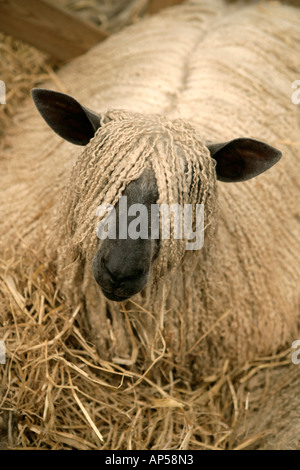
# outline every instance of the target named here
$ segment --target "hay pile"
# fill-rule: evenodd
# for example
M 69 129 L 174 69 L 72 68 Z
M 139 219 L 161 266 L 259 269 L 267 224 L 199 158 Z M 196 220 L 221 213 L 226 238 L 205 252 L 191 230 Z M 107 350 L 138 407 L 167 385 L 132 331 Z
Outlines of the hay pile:
M 49 74 L 51 74 L 51 62 L 45 55 L 33 48 L 11 37 L 7 36 L 0 32 L 0 53 L 1 57 L 0 68 L 0 79 L 4 81 L 6 85 L 6 105 L 0 105 L 0 139 L 5 130 L 9 125 L 11 119 L 16 111 L 17 107 L 28 95 L 30 89 L 45 80 L 49 79 Z
M 64 168 L 59 170 L 63 155 L 72 150 L 70 145 L 61 143 L 56 137 L 52 137 L 32 112 L 32 107 L 28 104 L 20 114 L 18 128 L 27 132 L 28 141 L 23 142 L 11 131 L 5 141 L 5 157 L 8 161 L 10 144 L 24 159 L 24 167 L 10 166 L 17 184 L 11 188 L 4 182 L 6 194 L 12 201 L 8 212 L 3 212 L 3 227 L 15 235 L 14 244 L 5 244 L 5 239 L 1 239 L 0 284 L 0 338 L 5 340 L 8 360 L 5 366 L 0 365 L 0 409 L 8 414 L 10 422 L 13 413 L 16 417 L 14 446 L 23 448 L 42 449 L 237 449 L 261 447 L 269 431 L 276 435 L 276 428 L 257 428 L 261 412 L 273 386 L 273 370 L 289 370 L 286 366 L 291 363 L 289 350 L 266 357 L 253 356 L 250 360 L 238 365 L 224 354 L 217 367 L 212 367 L 207 372 L 200 370 L 196 382 L 190 370 L 173 363 L 162 334 L 159 338 L 159 346 L 154 351 L 154 356 L 144 370 L 134 366 L 140 351 L 140 344 L 134 333 L 130 319 L 134 310 L 152 320 L 153 312 L 131 302 L 130 306 L 122 304 L 118 312 L 128 332 L 131 356 L 126 365 L 104 359 L 91 340 L 82 305 L 73 304 L 72 308 L 67 305 L 55 282 L 55 274 L 43 256 L 43 241 L 29 246 L 28 242 L 41 221 L 46 226 L 53 202 L 48 195 L 59 192 L 63 183 L 53 187 L 55 176 L 65 180 L 64 171 L 70 170 L 70 162 L 63 162 Z M 67 67 L 59 77 L 61 87 L 65 87 L 91 107 L 93 101 L 79 83 L 63 81 L 69 72 Z M 197 347 L 203 346 L 215 332 L 218 325 L 218 320 L 197 339 Z M 32 205 L 28 209 L 23 202 L 26 193 L 24 174 L 28 182 L 32 181 Z M 53 169 L 43 187 L 38 186 L 39 176 L 48 170 L 51 157 Z M 174 96 L 168 96 L 162 103 L 171 114 Z M 34 161 L 41 150 L 49 155 L 45 162 Z M 111 97 L 111 103 L 124 100 L 128 91 L 125 87 L 123 95 Z M 248 426 L 249 414 L 258 409 L 258 418 Z M 91 74 L 91 69 L 84 71 L 84 61 L 79 62 L 83 74 Z M 31 156 L 27 153 L 33 141 L 36 149 Z M 106 88 L 96 100 L 99 104 L 107 92 Z M 145 100 L 142 105 L 150 110 L 153 103 Z M 30 177 L 24 170 L 29 163 L 32 173 Z M 170 77 L 166 75 L 164 85 L 169 84 Z M 289 380 L 294 384 L 293 368 Z M 186 49 L 192 44 L 186 37 Z M 107 66 L 106 72 L 108 77 L 111 69 Z M 45 207 L 43 199 L 50 201 Z
M 248 414 L 256 409 L 261 410 L 272 387 L 270 375 L 274 369 L 290 363 L 290 352 L 286 351 L 277 356 L 258 359 L 239 368 L 233 368 L 229 361 L 225 361 L 213 375 L 205 376 L 196 384 L 176 379 L 171 372 L 166 377 L 165 368 L 169 369 L 168 358 L 163 356 L 163 351 L 142 375 L 127 368 L 101 359 L 95 350 L 95 346 L 87 341 L 79 308 L 70 310 L 57 293 L 53 280 L 53 275 L 42 265 L 34 272 L 24 274 L 24 269 L 19 262 L 14 265 L 16 275 L 12 276 L 12 267 L 1 263 L 1 295 L 6 297 L 6 309 L 1 308 L 1 337 L 5 339 L 7 350 L 7 364 L 1 367 L 1 410 L 10 412 L 15 416 L 14 447 L 25 449 L 138 449 L 241 449 L 259 446 L 269 429 L 247 431 Z M 147 377 L 151 367 L 156 367 L 156 379 L 151 380 Z M 260 390 L 252 397 L 253 388 Z M 126 319 L 128 312 L 124 309 L 123 314 Z

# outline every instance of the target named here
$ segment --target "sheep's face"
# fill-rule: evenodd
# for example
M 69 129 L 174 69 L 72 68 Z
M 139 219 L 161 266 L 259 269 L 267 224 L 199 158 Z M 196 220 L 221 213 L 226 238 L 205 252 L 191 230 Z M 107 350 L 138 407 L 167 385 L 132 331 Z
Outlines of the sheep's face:
M 122 194 L 122 202 L 117 201 L 113 220 L 115 232 L 112 237 L 99 242 L 99 246 L 92 263 L 92 268 L 95 279 L 104 294 L 109 300 L 122 301 L 141 291 L 147 284 L 150 274 L 151 266 L 159 251 L 159 239 L 153 239 L 149 236 L 151 229 L 151 220 L 149 216 L 151 212 L 151 207 L 157 203 L 159 196 L 154 171 L 148 167 L 139 178 L 129 183 Z M 137 203 L 146 211 L 139 215 L 139 223 L 135 225 L 136 215 L 130 215 L 130 209 L 134 208 Z M 134 239 L 131 237 L 128 229 L 132 221 L 136 227 Z
M 179 263 L 187 248 L 186 220 L 172 216 L 166 219 L 170 225 L 169 238 L 162 235 L 162 229 L 159 225 L 160 214 L 152 209 L 162 205 L 176 205 L 184 216 L 186 207 L 191 207 L 190 231 L 196 238 L 198 206 L 204 206 L 204 225 L 209 227 L 215 214 L 216 200 L 216 179 L 226 182 L 241 182 L 251 178 L 266 170 L 279 160 L 281 152 L 262 142 L 247 138 L 239 138 L 225 143 L 205 144 L 192 126 L 181 120 L 170 121 L 162 117 L 114 111 L 100 116 L 85 108 L 68 95 L 36 88 L 32 93 L 35 104 L 50 127 L 63 138 L 77 145 L 83 145 L 84 149 L 75 166 L 67 192 L 65 206 L 66 230 L 72 243 L 88 255 L 93 250 L 92 271 L 96 281 L 107 298 L 114 301 L 122 301 L 133 296 L 145 287 L 155 266 L 162 275 Z M 110 214 L 105 220 L 103 209 L 105 204 L 109 204 Z M 96 225 L 96 215 L 100 216 L 100 220 Z M 175 219 L 180 222 L 176 229 Z
M 203 204 L 205 198 L 215 200 L 214 188 L 215 184 L 214 162 L 210 157 L 209 153 L 199 138 L 194 143 L 195 153 L 188 151 L 180 141 L 180 131 L 188 132 L 188 125 L 181 122 L 173 123 L 161 117 L 155 116 L 146 116 L 130 113 L 120 113 L 116 111 L 106 115 L 104 122 L 86 148 L 84 159 L 86 163 L 96 161 L 101 171 L 97 180 L 97 214 L 99 218 L 97 228 L 98 246 L 92 262 L 93 275 L 104 295 L 110 300 L 123 301 L 142 291 L 150 278 L 158 279 L 165 275 L 180 262 L 185 252 L 185 243 L 191 231 L 195 236 L 195 240 L 201 244 L 203 236 L 203 224 L 195 231 L 193 225 L 194 220 L 201 223 L 201 213 L 196 211 L 188 218 L 185 208 Z M 108 204 L 110 212 L 108 216 L 106 208 Z M 178 212 L 174 213 L 174 205 Z

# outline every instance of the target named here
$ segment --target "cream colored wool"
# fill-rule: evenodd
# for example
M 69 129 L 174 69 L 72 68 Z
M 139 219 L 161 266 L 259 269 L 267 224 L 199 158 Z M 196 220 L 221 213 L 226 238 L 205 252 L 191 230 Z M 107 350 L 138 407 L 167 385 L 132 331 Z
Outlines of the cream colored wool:
M 66 193 L 62 196 L 61 209 L 57 223 L 58 231 L 61 235 L 50 241 L 50 245 L 57 250 L 57 255 L 52 254 L 51 259 L 57 257 L 58 262 L 59 284 L 74 305 L 82 301 L 82 292 L 78 285 L 78 278 L 83 290 L 87 304 L 87 313 L 93 334 L 101 332 L 98 347 L 104 356 L 111 358 L 103 347 L 103 341 L 113 337 L 119 338 L 114 346 L 115 360 L 129 361 L 130 347 L 123 347 L 129 337 L 129 331 L 119 323 L 123 321 L 119 305 L 109 301 L 109 308 L 114 314 L 113 327 L 109 324 L 106 314 L 106 301 L 100 293 L 98 287 L 91 278 L 91 255 L 95 254 L 99 241 L 96 234 L 97 220 L 95 216 L 98 204 L 115 204 L 127 184 L 134 179 L 138 178 L 147 166 L 151 165 L 154 170 L 159 192 L 159 204 L 165 203 L 170 204 L 178 202 L 183 208 L 184 204 L 203 204 L 205 209 L 205 229 L 206 244 L 201 257 L 206 256 L 212 242 L 216 215 L 216 190 L 215 163 L 191 126 L 181 120 L 170 121 L 163 117 L 125 112 L 108 112 L 102 116 L 103 124 L 77 161 L 71 175 L 72 185 L 67 187 Z M 140 336 L 147 335 L 145 342 L 149 353 L 156 345 L 153 341 L 152 332 L 164 325 L 163 318 L 158 322 L 157 311 L 162 311 L 161 294 L 155 291 L 163 286 L 171 271 L 177 268 L 180 261 L 184 257 L 186 240 L 174 240 L 162 240 L 158 260 L 154 263 L 151 281 L 142 296 L 147 298 L 137 301 L 154 313 L 154 322 L 140 318 L 140 324 L 137 331 Z M 178 341 L 178 333 L 174 332 L 174 338 L 170 344 L 171 348 Z M 184 171 L 183 155 L 188 163 L 188 172 Z M 137 312 L 131 312 L 132 322 L 136 322 Z M 194 263 L 192 254 L 188 265 L 190 270 Z M 172 320 L 170 326 L 177 330 Z M 83 278 L 83 266 L 86 267 Z M 171 226 L 171 237 L 174 230 Z
M 102 125 L 77 161 L 71 175 L 72 185 L 68 187 L 62 198 L 62 213 L 59 217 L 58 221 L 62 234 L 62 240 L 56 240 L 58 246 L 74 247 L 75 255 L 95 253 L 98 239 L 96 234 L 97 220 L 95 216 L 98 204 L 110 204 L 115 205 L 128 183 L 140 176 L 147 166 L 151 165 L 154 170 L 159 192 L 159 203 L 173 204 L 178 202 L 183 208 L 183 204 L 205 204 L 207 225 L 211 224 L 211 219 L 216 199 L 215 163 L 204 146 L 199 140 L 193 127 L 180 120 L 170 121 L 160 116 L 114 111 L 102 115 Z M 183 257 L 186 240 L 173 240 L 162 241 L 161 256 L 163 264 L 158 271 L 163 274 Z M 185 173 L 183 155 L 188 163 L 188 171 Z M 62 219 L 66 222 L 66 226 L 60 223 Z
M 84 305 L 91 336 L 100 356 L 140 371 L 162 358 L 181 379 L 193 371 L 195 377 L 206 369 L 223 367 L 225 359 L 241 364 L 257 355 L 271 354 L 290 344 L 296 337 L 300 303 L 299 182 L 299 109 L 291 101 L 291 83 L 300 76 L 300 14 L 298 10 L 276 4 L 262 4 L 238 10 L 229 9 L 225 16 L 222 2 L 199 2 L 172 9 L 127 29 L 63 68 L 58 75 L 65 89 L 84 105 L 102 114 L 105 124 L 85 150 L 75 148 L 52 134 L 30 104 L 15 119 L 15 127 L 7 137 L 6 148 L 1 161 L 1 222 L 2 244 L 20 239 L 24 245 L 33 244 L 39 258 L 52 264 L 57 271 L 58 287 L 76 307 L 78 301 Z M 116 200 L 126 182 L 140 175 L 144 165 L 151 164 L 155 170 L 161 199 L 171 201 L 180 195 L 186 182 L 175 170 L 181 165 L 173 142 L 178 140 L 177 145 L 199 170 L 197 174 L 210 184 L 201 187 L 200 199 L 208 210 L 208 230 L 218 223 L 217 233 L 212 237 L 206 236 L 204 250 L 184 254 L 165 245 L 157 261 L 165 277 L 160 281 L 154 275 L 146 289 L 125 305 L 107 301 L 102 295 L 92 276 L 91 261 L 97 241 L 95 210 L 98 204 Z M 215 193 L 213 165 L 203 144 L 207 141 L 217 142 L 247 136 L 262 140 L 281 149 L 284 157 L 273 169 L 249 182 L 233 184 L 218 183 Z M 125 144 L 117 139 L 127 125 L 130 138 Z M 96 148 L 105 135 L 107 151 L 103 156 Z M 57 252 L 49 257 L 43 255 L 46 242 L 50 253 Z M 172 272 L 166 273 L 166 259 L 171 261 Z M 129 160 L 115 160 L 124 153 Z M 110 167 L 113 176 L 105 183 Z M 218 206 L 219 216 L 212 217 Z

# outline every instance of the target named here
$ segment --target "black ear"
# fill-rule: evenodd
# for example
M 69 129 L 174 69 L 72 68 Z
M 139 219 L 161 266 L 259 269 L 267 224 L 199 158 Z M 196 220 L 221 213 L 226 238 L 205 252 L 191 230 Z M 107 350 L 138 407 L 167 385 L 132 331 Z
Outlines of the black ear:
M 78 145 L 86 145 L 94 135 L 96 131 L 100 126 L 100 117 L 96 114 L 84 107 L 72 97 L 62 93 L 45 89 L 33 88 L 31 92 L 33 100 L 38 110 L 46 122 L 59 136 L 72 143 Z
M 217 161 L 216 170 L 218 180 L 225 182 L 241 182 L 250 179 L 271 168 L 274 164 L 278 162 L 282 155 L 280 151 L 273 147 L 263 142 L 247 138 L 239 138 L 229 142 L 207 145 L 211 155 Z

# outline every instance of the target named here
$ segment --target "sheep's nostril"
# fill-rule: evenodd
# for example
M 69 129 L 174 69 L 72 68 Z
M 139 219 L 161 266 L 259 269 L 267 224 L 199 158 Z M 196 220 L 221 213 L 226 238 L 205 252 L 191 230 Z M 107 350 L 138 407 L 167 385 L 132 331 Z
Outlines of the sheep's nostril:
M 149 270 L 145 267 L 142 269 L 140 269 L 136 271 L 134 276 L 133 277 L 138 280 L 139 279 L 143 278 L 148 271 Z
M 118 280 L 117 277 L 116 273 L 111 272 L 111 271 L 108 267 L 103 258 L 101 258 L 101 262 L 100 263 L 101 269 L 105 274 L 109 276 L 112 282 L 116 282 Z
M 119 287 L 130 286 L 128 285 L 133 285 L 141 280 L 142 276 L 143 275 L 129 275 L 131 276 L 126 276 L 117 280 L 116 283 Z

